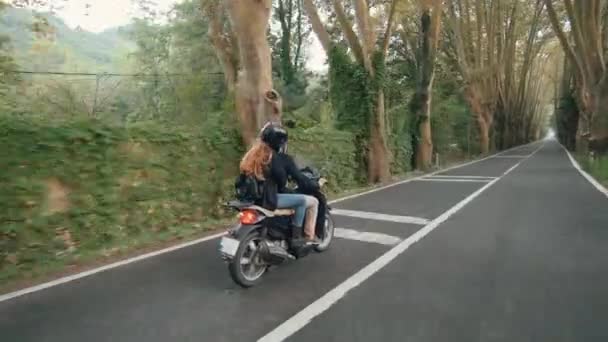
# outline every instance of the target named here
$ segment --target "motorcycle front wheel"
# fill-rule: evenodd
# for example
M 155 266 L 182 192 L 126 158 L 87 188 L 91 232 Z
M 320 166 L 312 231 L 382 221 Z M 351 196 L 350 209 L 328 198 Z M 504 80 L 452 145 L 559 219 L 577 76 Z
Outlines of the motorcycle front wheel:
M 240 243 L 234 257 L 228 265 L 229 271 L 232 279 L 241 286 L 246 288 L 254 286 L 260 282 L 268 267 L 268 266 L 263 260 L 259 250 L 259 246 L 262 240 L 258 232 L 253 232 L 243 239 Z

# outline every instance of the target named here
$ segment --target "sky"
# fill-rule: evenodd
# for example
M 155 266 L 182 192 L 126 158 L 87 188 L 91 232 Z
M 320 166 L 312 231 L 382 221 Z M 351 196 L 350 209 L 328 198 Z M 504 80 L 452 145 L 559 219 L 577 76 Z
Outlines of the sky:
M 132 2 L 132 0 L 65 0 L 62 4 L 62 8 L 57 10 L 57 14 L 65 21 L 67 25 L 73 28 L 79 26 L 87 31 L 98 32 L 114 27 L 125 25 L 129 23 L 131 19 L 139 14 L 136 6 Z M 165 11 L 179 1 L 173 0 L 154 0 L 158 5 L 158 10 Z
M 65 0 L 61 9 L 57 10 L 56 14 L 64 20 L 67 25 L 73 28 L 80 27 L 85 30 L 93 32 L 100 32 L 107 29 L 128 24 L 132 19 L 140 14 L 137 9 L 132 0 Z M 309 47 L 307 65 L 310 70 L 320 72 L 326 70 L 325 61 L 326 58 L 321 46 L 316 37 L 313 37 L 311 46 Z M 179 0 L 153 0 L 158 6 L 158 10 L 162 12 L 169 10 L 173 4 L 180 2 Z

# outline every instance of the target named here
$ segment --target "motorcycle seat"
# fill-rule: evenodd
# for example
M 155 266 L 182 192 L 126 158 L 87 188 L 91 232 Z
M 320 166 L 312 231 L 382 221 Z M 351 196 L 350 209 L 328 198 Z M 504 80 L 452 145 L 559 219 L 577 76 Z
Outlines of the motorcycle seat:
M 271 210 L 266 209 L 262 207 L 254 205 L 247 207 L 247 209 L 253 209 L 258 211 L 265 215 L 267 217 L 287 216 L 291 216 L 295 214 L 295 210 L 291 209 L 277 209 L 273 211 Z
M 274 212 L 274 216 L 291 216 L 295 214 L 295 210 L 291 209 L 276 209 Z

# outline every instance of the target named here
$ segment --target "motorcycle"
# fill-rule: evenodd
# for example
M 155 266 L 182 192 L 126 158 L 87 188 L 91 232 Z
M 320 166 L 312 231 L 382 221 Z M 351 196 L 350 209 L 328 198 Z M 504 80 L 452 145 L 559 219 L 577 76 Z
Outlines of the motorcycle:
M 316 225 L 316 233 L 321 243 L 314 245 L 308 245 L 301 242 L 302 227 L 295 227 L 292 222 L 295 211 L 290 209 L 279 209 L 272 211 L 250 203 L 237 201 L 231 201 L 227 205 L 239 212 L 239 223 L 226 234 L 220 241 L 219 249 L 222 259 L 228 263 L 228 267 L 231 278 L 239 285 L 246 288 L 251 287 L 259 283 L 269 268 L 277 266 L 287 261 L 302 258 L 314 251 L 320 253 L 329 249 L 334 235 L 334 222 L 331 216 L 331 209 L 328 205 L 320 189 L 318 194 L 311 194 L 319 199 L 319 207 L 320 213 L 324 213 L 324 220 Z M 318 171 L 310 167 L 300 170 L 305 176 L 319 184 L 321 189 L 325 184 Z M 299 193 L 297 188 L 293 191 Z

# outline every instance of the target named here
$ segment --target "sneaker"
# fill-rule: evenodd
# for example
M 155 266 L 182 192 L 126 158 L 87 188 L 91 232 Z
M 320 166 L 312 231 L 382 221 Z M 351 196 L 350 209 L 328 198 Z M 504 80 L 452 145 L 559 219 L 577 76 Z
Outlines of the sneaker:
M 315 237 L 312 239 L 307 239 L 306 242 L 307 245 L 318 245 L 322 243 L 322 241 L 317 238 L 319 237 Z

